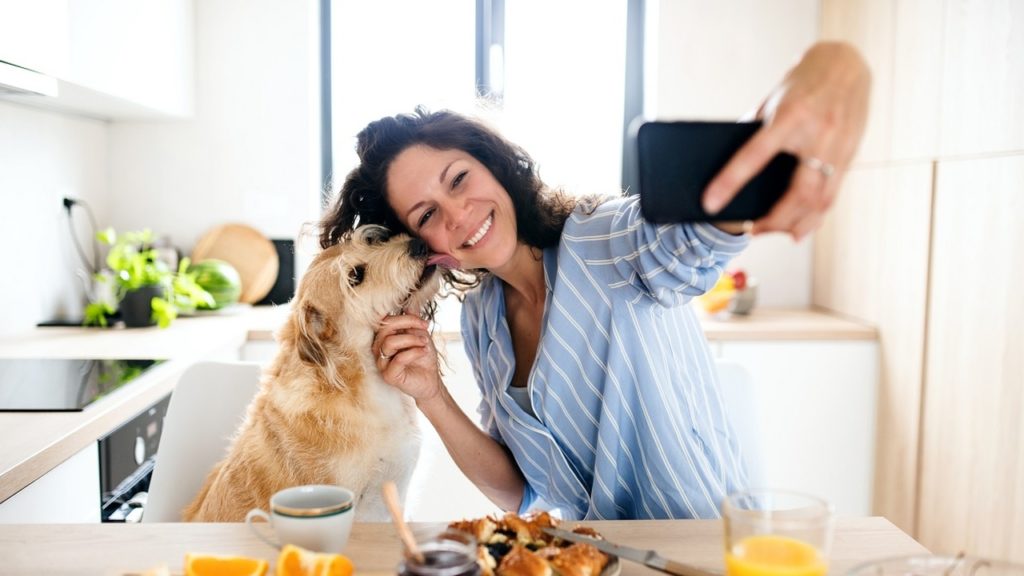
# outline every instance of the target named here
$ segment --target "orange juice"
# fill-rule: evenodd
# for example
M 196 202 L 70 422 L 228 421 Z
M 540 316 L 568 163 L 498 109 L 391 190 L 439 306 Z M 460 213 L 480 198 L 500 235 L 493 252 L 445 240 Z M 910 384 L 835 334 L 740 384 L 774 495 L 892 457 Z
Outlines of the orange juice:
M 805 542 L 784 536 L 772 535 L 758 535 L 744 538 L 734 545 L 726 554 L 726 576 L 825 576 L 827 569 L 826 562 L 815 547 Z

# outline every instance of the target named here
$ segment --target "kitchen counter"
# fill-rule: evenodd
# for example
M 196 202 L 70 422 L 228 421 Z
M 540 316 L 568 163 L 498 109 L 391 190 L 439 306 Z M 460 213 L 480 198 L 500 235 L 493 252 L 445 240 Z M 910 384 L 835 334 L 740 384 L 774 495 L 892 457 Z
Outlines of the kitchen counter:
M 0 412 L 0 484 L 0 502 L 8 498 L 96 440 L 104 436 L 171 392 L 181 373 L 193 362 L 203 359 L 237 359 L 239 349 L 251 338 L 272 338 L 272 330 L 285 320 L 287 307 L 252 307 L 235 314 L 197 316 L 178 318 L 170 328 L 108 329 L 68 327 L 40 327 L 22 334 L 0 338 L 0 358 L 151 358 L 168 360 L 149 369 L 131 382 L 92 403 L 79 412 Z
M 276 551 L 257 539 L 245 524 L 170 524 L 37 525 L 0 525 L 0 539 L 6 547 L 1 572 L 7 574 L 76 574 L 105 575 L 138 574 L 157 565 L 166 564 L 173 573 L 181 574 L 186 552 L 225 555 L 242 555 L 267 559 L 274 566 Z M 723 570 L 722 523 L 716 520 L 585 521 L 612 542 L 657 550 L 662 556 L 716 571 Z M 852 566 L 865 560 L 904 555 L 928 554 L 927 550 L 884 518 L 840 518 L 836 522 L 830 565 L 830 574 L 845 574 Z M 358 575 L 394 574 L 402 548 L 391 524 L 357 524 L 353 528 L 345 553 L 352 559 Z M 620 559 L 622 576 L 653 574 L 651 569 Z
M 169 328 L 109 329 L 66 327 L 37 328 L 22 334 L 0 337 L 0 357 L 63 358 L 155 358 L 168 360 L 148 370 L 130 384 L 111 393 L 78 412 L 30 413 L 0 413 L 0 436 L 5 440 L 0 446 L 0 503 L 87 446 L 116 428 L 172 391 L 179 375 L 193 362 L 203 359 L 237 359 L 239 350 L 247 342 L 271 342 L 275 331 L 287 317 L 288 306 L 242 308 L 238 313 L 179 318 Z M 761 340 L 872 340 L 876 338 L 875 329 L 818 311 L 798 310 L 758 310 L 750 316 L 727 319 L 703 318 L 706 333 L 710 341 Z M 441 333 L 446 340 L 458 340 L 458 333 Z

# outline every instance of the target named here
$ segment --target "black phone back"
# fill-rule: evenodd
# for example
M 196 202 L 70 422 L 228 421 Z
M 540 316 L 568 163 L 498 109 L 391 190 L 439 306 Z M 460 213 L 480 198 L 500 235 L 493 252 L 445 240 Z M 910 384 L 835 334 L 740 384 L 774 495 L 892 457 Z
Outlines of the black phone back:
M 761 127 L 761 122 L 688 122 L 648 122 L 641 125 L 637 133 L 639 184 L 642 214 L 648 222 L 659 223 L 756 220 L 766 215 L 787 189 L 798 161 L 790 154 L 780 153 L 756 176 L 747 183 L 728 205 L 715 215 L 708 215 L 700 203 L 706 186 L 734 154 Z

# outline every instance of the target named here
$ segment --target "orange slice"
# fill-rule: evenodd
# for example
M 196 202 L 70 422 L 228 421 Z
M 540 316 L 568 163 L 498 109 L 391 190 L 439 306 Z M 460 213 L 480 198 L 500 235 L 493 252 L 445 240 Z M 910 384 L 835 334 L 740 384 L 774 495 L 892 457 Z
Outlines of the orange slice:
M 269 568 L 267 560 L 238 556 L 220 556 L 205 554 L 186 554 L 185 563 L 185 576 L 264 576 Z
M 282 549 L 277 559 L 276 576 L 352 576 L 354 569 L 353 564 L 346 556 L 339 554 L 321 553 L 313 552 L 291 544 L 286 544 Z

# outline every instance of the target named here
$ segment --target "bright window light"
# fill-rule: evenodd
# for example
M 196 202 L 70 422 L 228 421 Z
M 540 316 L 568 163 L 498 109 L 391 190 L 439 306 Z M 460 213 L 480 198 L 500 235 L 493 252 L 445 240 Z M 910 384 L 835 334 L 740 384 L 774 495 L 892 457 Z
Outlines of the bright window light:
M 431 109 L 447 108 L 484 117 L 531 154 L 539 164 L 542 178 L 550 185 L 563 187 L 571 193 L 618 192 L 621 187 L 621 164 L 625 66 L 626 0 L 595 3 L 581 0 L 516 0 L 505 3 L 505 46 L 487 50 L 494 74 L 493 87 L 504 93 L 501 109 L 475 103 L 475 3 L 467 0 L 376 0 L 372 2 L 347 0 L 332 3 L 332 93 L 334 148 L 334 190 L 355 163 L 354 145 L 357 132 L 369 122 L 380 117 L 410 111 L 420 103 Z

